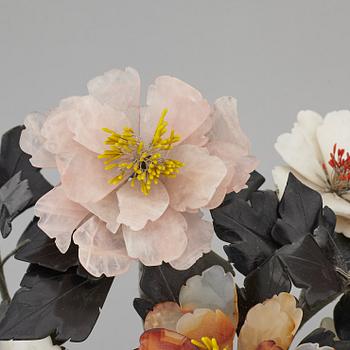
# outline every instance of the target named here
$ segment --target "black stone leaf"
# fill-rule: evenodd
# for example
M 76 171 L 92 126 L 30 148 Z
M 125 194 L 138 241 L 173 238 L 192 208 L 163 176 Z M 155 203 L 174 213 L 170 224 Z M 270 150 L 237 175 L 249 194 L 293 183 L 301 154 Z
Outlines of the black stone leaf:
M 133 304 L 134 308 L 139 315 L 142 319 L 143 320 L 145 320 L 148 313 L 153 309 L 156 304 L 157 303 L 152 302 L 142 298 L 135 298 L 133 302 Z
M 0 324 L 0 340 L 32 340 L 41 339 L 51 335 L 57 344 L 70 340 L 74 342 L 82 342 L 89 336 L 98 318 L 112 283 L 113 278 L 104 278 L 94 281 L 82 278 L 76 274 L 76 268 L 72 268 L 65 272 L 59 272 L 31 264 L 21 283 L 21 287 L 15 295 L 4 318 Z
M 289 276 L 288 271 L 277 254 L 269 259 L 263 264 L 246 276 L 244 284 L 247 300 L 249 300 L 251 306 L 261 303 L 282 292 L 290 292 L 292 285 Z
M 350 341 L 350 292 L 346 293 L 345 293 L 337 304 L 334 309 L 334 321 L 337 334 L 340 339 Z
M 32 166 L 29 160 L 30 156 L 24 153 L 19 146 L 19 142 L 22 131 L 25 128 L 22 126 L 18 126 L 5 133 L 2 138 L 0 154 L 0 189 L 2 189 L 5 184 L 10 180 L 13 186 L 16 180 L 23 190 L 24 185 L 26 182 L 32 195 L 31 200 L 24 206 L 14 214 L 9 208 L 12 208 L 15 203 L 23 203 L 23 201 L 12 187 L 12 194 L 5 200 L 1 195 L 0 200 L 1 211 L 0 224 L 1 232 L 4 237 L 8 236 L 11 230 L 11 221 L 24 210 L 34 205 L 40 197 L 52 189 L 52 185 L 42 176 L 40 169 Z M 11 178 L 20 173 L 20 181 Z
M 271 238 L 270 233 L 277 219 L 277 212 L 278 200 L 276 194 L 272 191 L 253 191 L 248 181 L 248 188 L 245 192 L 236 194 L 230 194 L 229 199 L 226 199 L 221 206 L 211 211 L 213 219 L 215 231 L 217 235 L 220 239 L 230 243 L 230 245 L 224 247 L 226 254 L 237 270 L 246 275 L 263 263 L 267 258 L 271 256 L 278 246 Z M 251 183 L 254 189 L 256 184 L 262 183 L 253 181 Z
M 277 221 L 275 226 L 271 234 L 275 241 L 282 245 L 292 243 L 297 241 L 308 233 L 313 233 L 313 231 L 318 225 L 318 223 L 322 209 L 322 199 L 319 193 L 306 186 L 301 182 L 290 172 L 288 179 L 288 182 L 278 208 L 278 212 L 280 217 Z
M 168 264 L 164 263 L 159 266 L 148 266 L 140 265 L 140 291 L 141 297 L 135 301 L 136 309 L 139 313 L 141 317 L 144 317 L 145 310 L 144 306 L 148 307 L 153 306 L 159 303 L 169 301 L 178 302 L 181 288 L 186 282 L 191 277 L 202 274 L 205 270 L 214 265 L 219 265 L 223 267 L 225 271 L 234 274 L 232 267 L 228 262 L 213 252 L 210 252 L 198 260 L 190 269 L 182 271 L 174 269 Z M 140 307 L 141 303 L 140 299 L 144 300 L 142 308 Z
M 337 295 L 342 291 L 344 287 L 341 278 L 337 273 L 334 266 L 323 253 L 321 249 L 317 244 L 313 236 L 309 234 L 293 244 L 287 245 L 278 250 L 276 254 L 288 271 L 290 277 L 294 285 L 305 290 L 305 302 L 307 306 L 311 306 Z
M 21 174 L 22 173 L 18 172 L 5 183 L 0 189 L 0 229 L 2 233 L 3 237 L 7 237 L 10 233 L 12 229 L 12 220 L 15 218 L 26 209 L 33 198 L 32 193 L 29 188 L 28 181 L 26 180 L 21 180 Z
M 336 340 L 336 336 L 332 331 L 324 329 L 325 328 L 318 328 L 312 332 L 302 340 L 300 344 L 313 343 L 318 344 L 321 346 L 319 347 L 327 346 L 332 347 L 336 350 L 349 350 L 350 348 L 350 342 L 348 341 L 340 341 Z
M 73 242 L 68 250 L 64 255 L 59 251 L 55 243 L 55 240 L 48 237 L 38 226 L 38 219 L 34 218 L 22 235 L 19 241 L 19 244 L 26 241 L 28 242 L 16 253 L 15 258 L 22 261 L 39 265 L 48 268 L 62 272 L 66 271 L 71 267 L 79 265 L 78 254 L 78 248 Z
M 343 234 L 339 233 L 335 233 L 333 237 L 334 243 L 335 241 L 336 246 L 345 262 L 346 266 L 345 269 L 346 271 L 350 271 L 350 239 L 344 236 Z

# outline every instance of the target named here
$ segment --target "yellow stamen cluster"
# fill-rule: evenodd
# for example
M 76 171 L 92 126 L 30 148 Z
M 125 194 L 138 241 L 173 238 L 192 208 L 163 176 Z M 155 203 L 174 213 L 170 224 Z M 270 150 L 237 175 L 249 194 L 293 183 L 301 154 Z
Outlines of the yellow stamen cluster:
M 191 343 L 197 347 L 198 349 L 209 350 L 220 350 L 220 348 L 215 338 L 203 337 L 202 337 L 200 342 L 196 340 L 191 340 Z M 221 349 L 223 350 L 227 350 L 226 347 L 225 349 Z
M 119 169 L 119 174 L 109 181 L 112 185 L 117 185 L 122 181 L 129 177 L 131 186 L 134 187 L 137 180 L 140 184 L 141 190 L 146 196 L 150 193 L 152 184 L 158 184 L 159 178 L 162 176 L 173 178 L 178 174 L 180 168 L 184 166 L 182 162 L 172 159 L 166 158 L 166 152 L 172 149 L 174 144 L 180 140 L 180 137 L 172 130 L 168 138 L 162 138 L 167 132 L 168 123 L 164 120 L 168 110 L 164 109 L 156 128 L 152 142 L 148 146 L 136 136 L 133 128 L 124 128 L 123 133 L 119 134 L 110 129 L 104 128 L 103 130 L 111 135 L 106 139 L 105 144 L 111 147 L 98 157 L 105 160 L 104 162 L 106 170 Z

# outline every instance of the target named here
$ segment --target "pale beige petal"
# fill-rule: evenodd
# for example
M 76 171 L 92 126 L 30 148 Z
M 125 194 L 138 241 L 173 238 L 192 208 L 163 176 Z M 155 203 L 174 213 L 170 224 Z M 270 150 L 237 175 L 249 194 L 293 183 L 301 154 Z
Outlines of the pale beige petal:
M 181 214 L 169 208 L 159 219 L 154 222 L 148 223 L 141 231 L 132 231 L 128 226 L 123 226 L 124 238 L 129 256 L 139 259 L 144 265 L 151 266 L 156 266 L 161 265 L 163 261 L 168 262 L 179 258 L 183 253 L 186 248 L 188 242 L 186 233 L 187 227 L 186 221 Z
M 350 238 L 350 218 L 346 218 L 341 216 L 337 216 L 336 231 L 336 232 L 341 233 L 345 236 L 349 238 Z
M 162 328 L 170 330 L 176 331 L 176 326 L 179 319 L 183 316 L 183 312 L 177 303 L 173 302 L 165 302 L 156 305 L 147 315 L 144 324 L 144 329 L 147 330 L 157 328 Z
M 302 318 L 302 310 L 296 307 L 296 301 L 293 295 L 286 293 L 280 293 L 279 295 L 253 307 L 248 313 L 245 321 L 240 333 L 239 340 L 239 350 L 256 349 L 259 344 L 266 340 L 272 340 L 284 350 L 288 350 L 296 332 L 300 325 Z
M 119 213 L 119 209 L 116 192 L 114 191 L 101 200 L 97 202 L 87 203 L 82 204 L 85 208 L 95 215 L 100 219 L 106 223 L 106 228 L 115 234 L 118 230 L 120 226 L 117 220 Z
M 320 153 L 315 145 L 315 136 L 320 124 L 320 119 L 319 115 L 313 112 L 305 111 L 306 112 L 299 112 L 298 119 L 290 133 L 283 134 L 279 136 L 275 145 L 276 149 L 288 166 L 289 166 L 308 180 L 318 186 L 324 187 L 327 181 L 325 173 L 322 166 L 323 160 Z M 314 130 L 314 136 L 312 139 L 312 130 Z M 308 123 L 304 122 L 308 117 Z
M 67 251 L 71 243 L 71 236 L 74 231 L 84 219 L 89 214 L 87 210 L 76 203 L 68 199 L 61 185 L 55 188 L 42 197 L 36 204 L 35 209 L 35 214 L 39 219 L 38 225 L 50 238 L 54 238 L 58 248 L 63 254 Z
M 122 233 L 120 230 L 115 235 L 107 229 L 105 223 L 100 220 L 95 216 L 93 216 L 76 230 L 73 236 L 74 241 L 79 247 L 79 259 L 84 268 L 91 274 L 96 277 L 99 277 L 104 274 L 105 276 L 110 277 L 120 275 L 128 270 L 131 260 L 127 253 Z
M 205 308 L 215 310 L 219 309 L 227 315 L 233 320 L 233 316 L 235 312 L 235 304 L 234 297 L 236 288 L 232 274 L 229 271 L 227 274 L 221 266 L 215 265 L 204 271 L 201 275 L 197 275 L 188 279 L 185 285 L 181 289 L 179 297 L 179 301 L 182 308 L 186 310 L 192 310 L 200 308 Z
M 318 128 L 317 133 L 318 141 L 320 146 L 324 161 L 326 165 L 329 172 L 331 173 L 332 170 L 328 163 L 330 159 L 330 153 L 332 152 L 334 144 L 337 144 L 338 148 L 343 148 L 347 151 L 350 151 L 350 111 L 346 110 L 340 110 L 342 111 L 337 111 L 327 114 L 322 125 Z
M 179 211 L 193 210 L 205 207 L 210 201 L 216 193 L 217 189 L 226 176 L 227 170 L 225 165 L 221 159 L 215 156 L 210 156 L 207 150 L 193 145 L 184 144 L 177 147 L 169 153 L 169 157 L 182 162 L 185 164 L 175 178 L 164 178 L 164 182 L 168 190 L 170 198 L 170 206 Z
M 141 119 L 141 136 L 146 141 L 151 141 L 160 117 L 164 109 L 168 109 L 166 120 L 168 123 L 168 133 L 172 130 L 181 137 L 181 142 L 183 142 L 202 126 L 206 119 L 210 117 L 210 107 L 208 103 L 197 90 L 181 80 L 168 76 L 162 76 L 157 78 L 154 84 L 149 87 L 147 98 L 147 109 Z
M 169 195 L 164 185 L 160 181 L 157 185 L 153 185 L 149 195 L 144 195 L 141 191 L 139 182 L 135 182 L 135 187 L 131 187 L 129 181 L 118 189 L 117 194 L 120 212 L 118 218 L 118 222 L 127 226 L 132 230 L 137 231 L 142 229 L 149 221 L 153 222 L 160 218 L 169 206 Z
M 56 167 L 55 156 L 45 148 L 45 143 L 46 139 L 42 136 L 41 131 L 44 124 L 47 118 L 47 116 L 37 113 L 32 113 L 27 116 L 24 122 L 25 129 L 22 132 L 20 140 L 20 146 L 23 151 L 28 154 L 32 156 L 30 160 L 33 166 L 41 168 L 47 168 Z
M 121 133 L 125 127 L 130 127 L 130 123 L 123 112 L 114 109 L 108 105 L 100 103 L 97 99 L 92 96 L 84 96 L 77 101 L 76 108 L 67 117 L 67 124 L 69 129 L 73 134 L 74 140 L 90 150 L 98 154 L 102 154 L 107 147 L 104 142 L 109 135 L 101 129 L 105 128 Z
M 171 266 L 178 270 L 184 270 L 188 269 L 204 254 L 210 252 L 211 248 L 211 244 L 214 232 L 212 223 L 206 221 L 201 218 L 203 216 L 198 213 L 194 214 L 186 213 L 182 213 L 187 222 L 187 227 L 186 234 L 188 239 L 188 243 L 186 248 L 182 255 L 177 259 L 169 262 Z

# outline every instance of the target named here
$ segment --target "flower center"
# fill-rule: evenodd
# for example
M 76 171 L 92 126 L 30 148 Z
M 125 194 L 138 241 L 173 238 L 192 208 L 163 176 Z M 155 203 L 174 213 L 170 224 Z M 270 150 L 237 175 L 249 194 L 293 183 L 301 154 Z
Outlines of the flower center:
M 330 159 L 328 162 L 332 169 L 332 173 L 329 177 L 330 186 L 333 191 L 341 195 L 349 191 L 350 189 L 350 154 L 343 149 L 337 147 L 337 144 L 334 144 L 332 153 L 330 153 Z M 324 163 L 323 167 L 326 171 L 326 166 Z
M 197 347 L 198 349 L 211 350 L 220 350 L 220 348 L 215 338 L 203 337 L 202 336 L 201 341 L 193 340 L 191 340 L 191 343 Z M 221 350 L 228 350 L 225 348 Z
M 167 158 L 168 151 L 172 149 L 174 144 L 180 141 L 180 136 L 175 134 L 173 129 L 168 138 L 163 138 L 167 131 L 167 123 L 165 119 L 168 110 L 164 109 L 158 123 L 151 143 L 146 145 L 135 133 L 132 128 L 125 127 L 121 134 L 106 128 L 102 129 L 109 135 L 104 144 L 109 145 L 109 149 L 99 156 L 100 159 L 104 159 L 105 169 L 110 170 L 118 168 L 119 174 L 108 181 L 111 185 L 117 185 L 122 181 L 126 179 L 130 180 L 131 187 L 134 187 L 136 181 L 140 183 L 140 187 L 143 194 L 147 195 L 150 193 L 152 185 L 157 185 L 160 177 L 163 176 L 173 178 L 179 173 L 179 169 L 185 165 L 182 162 Z

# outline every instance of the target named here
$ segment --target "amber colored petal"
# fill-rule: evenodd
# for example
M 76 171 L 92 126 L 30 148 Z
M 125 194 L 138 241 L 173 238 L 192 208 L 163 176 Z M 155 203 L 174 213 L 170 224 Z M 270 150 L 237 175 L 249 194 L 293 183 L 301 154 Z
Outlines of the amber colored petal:
M 288 293 L 282 293 L 266 301 L 262 304 L 258 304 L 251 309 L 248 313 L 245 321 L 240 333 L 238 350 L 256 349 L 263 341 L 273 341 L 284 350 L 288 349 L 300 325 L 302 317 L 302 310 L 296 307 L 296 300 L 294 296 Z
M 198 350 L 191 342 L 188 338 L 184 336 L 173 331 L 168 330 L 164 329 L 154 329 L 147 331 L 141 336 L 140 341 L 140 345 L 139 350 Z
M 222 311 L 218 310 L 215 311 L 207 309 L 197 309 L 192 313 L 188 313 L 181 317 L 177 325 L 177 331 L 191 339 L 199 341 L 204 337 L 215 338 L 221 348 L 227 348 L 227 350 L 232 350 L 235 332 L 235 328 L 232 321 L 229 316 L 225 315 Z
M 180 307 L 177 303 L 173 302 L 165 302 L 156 305 L 153 310 L 148 313 L 144 325 L 144 329 L 147 330 L 157 328 L 164 328 L 170 330 L 176 330 L 176 326 L 179 319 L 183 316 L 183 312 L 182 312 Z
M 274 341 L 263 341 L 263 342 L 259 344 L 259 346 L 255 349 L 258 350 L 283 350 L 282 348 L 277 345 L 276 344 Z

